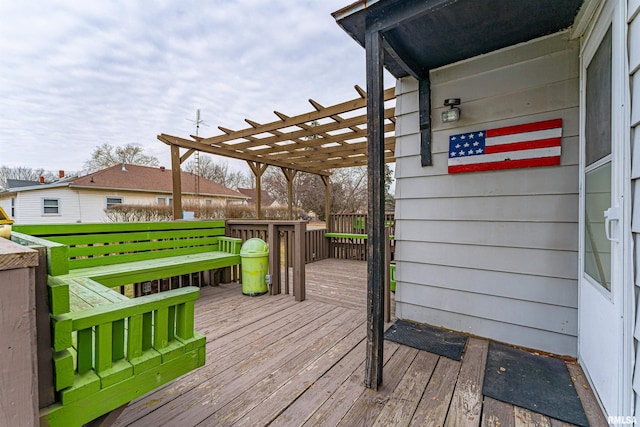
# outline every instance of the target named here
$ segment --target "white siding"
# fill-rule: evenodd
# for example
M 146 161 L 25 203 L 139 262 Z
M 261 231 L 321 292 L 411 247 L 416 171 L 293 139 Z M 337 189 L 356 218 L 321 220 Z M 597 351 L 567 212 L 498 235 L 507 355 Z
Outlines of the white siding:
M 17 192 L 16 197 L 16 222 L 22 224 L 55 223 L 91 223 L 108 221 L 105 211 L 107 197 L 122 197 L 125 204 L 150 205 L 157 205 L 157 196 L 172 197 L 167 193 L 156 193 L 152 192 L 146 193 L 138 191 L 128 191 L 59 187 L 48 188 Z M 56 215 L 42 215 L 42 202 L 43 198 L 52 199 L 60 199 L 60 213 Z M 225 204 L 228 199 L 222 197 L 200 196 L 200 202 L 204 204 L 206 199 L 212 200 L 214 204 Z M 0 204 L 9 215 L 10 198 L 1 198 Z M 193 196 L 185 196 L 185 203 L 193 202 L 198 199 Z
M 0 196 L 0 206 L 11 219 L 15 219 L 11 216 L 11 199 L 15 197 L 15 196 L 11 195 L 13 196 Z
M 16 222 L 20 224 L 49 223 L 73 223 L 81 219 L 78 200 L 78 194 L 66 187 L 59 187 L 40 190 L 22 191 L 17 193 L 16 201 L 17 205 L 16 210 Z M 59 199 L 59 214 L 43 214 L 42 204 L 44 198 L 49 199 Z
M 635 371 L 633 379 L 633 385 L 635 404 L 635 416 L 640 418 L 640 298 L 640 275 L 638 266 L 640 262 L 640 194 L 637 193 L 640 189 L 640 0 L 629 0 L 628 5 L 629 28 L 628 33 L 629 65 L 631 88 L 631 146 L 633 155 L 632 160 L 632 182 L 633 202 L 632 229 L 634 237 L 635 265 L 635 300 L 636 320 L 635 324 L 633 348 L 635 352 Z
M 417 83 L 412 77 L 399 80 L 397 87 L 396 163 L 397 316 L 559 354 L 577 355 L 577 303 L 579 71 L 578 44 L 570 41 L 566 32 L 431 71 L 434 167 L 421 167 Z M 448 138 L 451 134 L 537 121 L 563 118 L 562 166 L 447 175 Z M 444 98 L 461 97 L 461 121 L 444 125 L 440 119 Z

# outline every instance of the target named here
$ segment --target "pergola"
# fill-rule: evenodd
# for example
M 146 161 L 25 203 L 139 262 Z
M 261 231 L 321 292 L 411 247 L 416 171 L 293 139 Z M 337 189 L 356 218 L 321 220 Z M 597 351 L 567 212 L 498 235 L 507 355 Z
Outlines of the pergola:
M 368 157 L 367 138 L 369 131 L 367 127 L 367 93 L 355 85 L 358 97 L 342 103 L 326 107 L 311 99 L 312 111 L 294 116 L 289 116 L 274 110 L 278 120 L 262 124 L 245 118 L 249 127 L 239 130 L 233 130 L 218 126 L 222 134 L 206 138 L 192 135 L 190 139 L 164 134 L 158 135 L 158 139 L 170 146 L 171 151 L 173 190 L 173 205 L 174 219 L 182 219 L 181 181 L 180 165 L 197 151 L 213 154 L 246 161 L 256 178 L 256 217 L 261 220 L 261 177 L 269 165 L 280 168 L 288 183 L 289 218 L 293 219 L 292 200 L 293 180 L 298 172 L 306 172 L 320 175 L 325 186 L 325 217 L 330 217 L 330 178 L 332 169 L 367 165 Z M 384 109 L 383 133 L 384 137 L 384 162 L 395 162 L 395 105 L 390 105 Z M 384 103 L 395 99 L 394 88 L 383 91 Z M 180 148 L 188 150 L 181 154 Z

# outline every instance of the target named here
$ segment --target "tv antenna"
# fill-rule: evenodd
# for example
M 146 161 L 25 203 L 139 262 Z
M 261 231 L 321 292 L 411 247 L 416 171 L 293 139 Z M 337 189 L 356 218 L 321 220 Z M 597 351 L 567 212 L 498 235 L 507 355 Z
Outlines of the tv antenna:
M 199 195 L 199 189 L 200 167 L 199 150 L 196 150 L 195 153 L 195 190 L 196 196 Z M 209 126 L 201 118 L 200 109 L 197 109 L 196 114 L 196 120 L 188 119 L 186 120 L 196 125 L 196 136 L 199 136 L 199 131 L 200 125 Z

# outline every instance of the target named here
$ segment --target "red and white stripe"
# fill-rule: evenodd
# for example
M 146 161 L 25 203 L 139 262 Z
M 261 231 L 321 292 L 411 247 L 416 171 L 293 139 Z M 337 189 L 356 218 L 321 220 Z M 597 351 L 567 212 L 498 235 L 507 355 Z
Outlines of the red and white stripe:
M 560 165 L 561 152 L 562 118 L 544 121 L 487 130 L 485 137 L 485 154 L 466 157 L 448 159 L 448 173 L 455 173 L 494 170 Z

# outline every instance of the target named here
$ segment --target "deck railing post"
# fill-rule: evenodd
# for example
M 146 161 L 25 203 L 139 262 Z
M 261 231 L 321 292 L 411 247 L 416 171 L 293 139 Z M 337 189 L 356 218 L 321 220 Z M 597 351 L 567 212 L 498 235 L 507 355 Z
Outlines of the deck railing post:
M 2 387 L 0 394 L 0 425 L 37 425 L 38 415 L 37 354 L 35 288 L 35 268 L 38 264 L 38 252 L 0 237 L 0 290 L 2 294 L 0 301 L 0 335 L 2 342 L 0 349 L 0 383 Z
M 271 284 L 270 295 L 276 295 L 281 293 L 281 270 L 280 266 L 281 262 L 280 249 L 280 243 L 279 232 L 274 222 L 269 222 L 268 227 L 269 266 L 269 271 L 271 275 Z
M 293 288 L 294 296 L 296 301 L 304 301 L 306 297 L 305 282 L 305 247 L 306 225 L 305 221 L 297 221 L 294 226 L 294 255 L 293 272 L 294 276 L 293 281 Z

